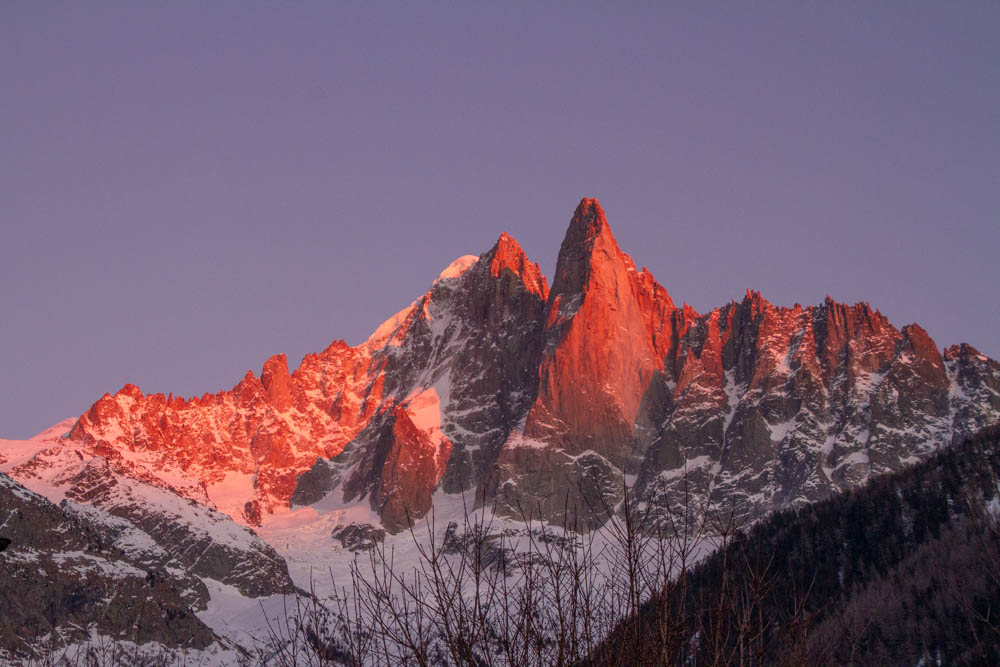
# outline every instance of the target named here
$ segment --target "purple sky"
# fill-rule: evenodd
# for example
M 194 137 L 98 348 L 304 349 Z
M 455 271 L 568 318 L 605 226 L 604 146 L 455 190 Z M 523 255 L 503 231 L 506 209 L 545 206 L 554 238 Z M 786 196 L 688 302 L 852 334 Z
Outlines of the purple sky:
M 95 399 L 131 380 L 145 390 L 191 395 L 229 387 L 275 352 L 286 352 L 292 364 L 338 337 L 354 344 L 422 292 L 452 258 L 488 249 L 503 230 L 511 233 L 549 276 L 572 209 L 583 195 L 600 198 L 622 248 L 653 272 L 676 300 L 706 311 L 757 288 L 775 304 L 870 301 L 898 325 L 919 321 L 940 346 L 966 340 L 994 358 L 1000 356 L 997 256 L 1000 244 L 1000 3 L 767 3 L 768 9 L 720 9 L 705 3 L 616 3 L 564 3 L 347 3 L 60 3 L 31 1 L 0 5 L 0 339 L 2 343 L 0 437 L 25 437 L 87 409 Z

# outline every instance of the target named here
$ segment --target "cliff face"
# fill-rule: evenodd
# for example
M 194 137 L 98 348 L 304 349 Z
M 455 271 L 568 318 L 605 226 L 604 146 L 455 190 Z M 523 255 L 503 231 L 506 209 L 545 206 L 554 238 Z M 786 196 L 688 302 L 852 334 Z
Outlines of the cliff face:
M 560 250 L 553 287 L 548 297 L 537 393 L 527 413 L 523 430 L 508 441 L 498 457 L 494 486 L 483 491 L 494 492 L 503 510 L 512 514 L 525 509 L 549 516 L 570 505 L 602 512 L 605 499 L 616 499 L 622 492 L 623 474 L 637 472 L 647 443 L 635 432 L 643 400 L 655 377 L 662 375 L 664 361 L 672 336 L 674 306 L 668 294 L 645 270 L 638 273 L 631 259 L 619 249 L 598 201 L 585 198 L 577 208 Z
M 231 390 L 189 399 L 144 394 L 130 385 L 97 401 L 74 425 L 69 440 L 99 452 L 126 453 L 132 476 L 156 478 L 158 469 L 179 469 L 191 484 L 177 486 L 178 493 L 218 509 L 249 525 L 261 524 L 276 508 L 333 498 L 338 502 L 367 502 L 390 532 L 398 532 L 430 510 L 434 494 L 476 490 L 478 502 L 494 502 L 501 514 L 561 520 L 567 507 L 591 526 L 631 488 L 630 498 L 659 512 L 678 507 L 684 492 L 731 503 L 750 515 L 819 498 L 860 483 L 872 474 L 895 470 L 1000 418 L 1000 365 L 963 344 L 943 353 L 917 324 L 897 329 L 867 304 L 843 305 L 829 299 L 814 307 L 775 308 L 757 292 L 705 314 L 674 304 L 666 290 L 619 248 L 598 201 L 585 198 L 574 213 L 560 250 L 553 287 L 506 233 L 485 254 L 456 259 L 418 300 L 379 327 L 365 343 L 352 347 L 337 341 L 290 372 L 283 354 L 266 361 L 259 378 L 250 372 Z

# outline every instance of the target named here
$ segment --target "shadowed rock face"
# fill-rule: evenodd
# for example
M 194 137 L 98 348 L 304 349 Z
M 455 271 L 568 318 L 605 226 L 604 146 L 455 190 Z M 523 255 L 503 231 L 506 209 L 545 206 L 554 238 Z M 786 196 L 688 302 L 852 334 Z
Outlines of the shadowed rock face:
M 12 542 L 0 557 L 0 598 L 3 608 L 0 623 L 0 659 L 26 659 L 30 644 L 43 636 L 56 647 L 89 636 L 83 629 L 92 628 L 105 636 L 120 637 L 139 643 L 154 641 L 168 647 L 205 648 L 217 638 L 194 614 L 195 608 L 203 608 L 209 596 L 200 580 L 122 552 L 108 533 L 86 519 L 37 495 L 0 472 L 0 512 L 4 533 Z
M 430 510 L 432 493 L 439 488 L 451 493 L 474 489 L 495 465 L 497 452 L 523 418 L 536 392 L 544 316 L 548 287 L 536 264 L 529 262 L 516 242 L 505 233 L 494 246 L 459 275 L 437 281 L 430 291 L 410 308 L 405 317 L 383 332 L 394 343 L 382 352 L 381 404 L 358 435 L 333 460 L 317 462 L 301 479 L 292 501 L 296 504 L 313 503 L 330 492 L 348 501 L 367 499 L 390 533 L 402 530 Z
M 997 421 L 1000 414 L 1000 366 L 964 344 L 943 353 L 918 325 L 897 329 L 868 304 L 844 305 L 828 299 L 814 307 L 776 308 L 757 292 L 704 314 L 675 305 L 665 289 L 620 250 L 598 201 L 585 198 L 576 209 L 561 247 L 551 292 L 538 268 L 506 233 L 482 256 L 459 258 L 421 296 L 355 348 L 337 341 L 290 372 L 283 354 L 266 361 L 259 380 L 250 372 L 232 390 L 190 399 L 145 395 L 132 385 L 101 399 L 77 422 L 70 439 L 101 451 L 137 454 L 178 468 L 201 484 L 178 492 L 211 506 L 215 488 L 233 472 L 255 480 L 243 500 L 223 509 L 245 523 L 258 524 L 280 505 L 314 503 L 333 493 L 335 501 L 365 501 L 380 514 L 385 530 L 397 532 L 429 510 L 434 492 L 476 491 L 478 500 L 496 501 L 500 513 L 563 520 L 566 508 L 576 508 L 586 526 L 601 522 L 601 507 L 619 502 L 624 484 L 632 485 L 631 499 L 659 514 L 677 508 L 686 492 L 700 502 L 724 500 L 749 515 L 821 498 L 924 456 L 937 447 Z
M 342 547 L 352 552 L 367 551 L 375 548 L 378 543 L 383 541 L 385 537 L 385 531 L 368 524 L 359 524 L 353 523 L 348 525 L 335 528 L 332 532 L 331 537 L 339 542 Z
M 817 499 L 865 480 L 869 475 L 896 469 L 926 454 L 958 433 L 965 435 L 975 430 L 971 421 L 960 416 L 963 398 L 948 396 L 955 374 L 949 374 L 935 345 L 919 327 L 911 326 L 899 331 L 865 303 L 850 307 L 829 300 L 817 307 L 775 308 L 754 292 L 743 300 L 694 319 L 672 355 L 676 376 L 673 399 L 658 440 L 650 447 L 637 483 L 636 497 L 665 507 L 680 502 L 678 480 L 687 472 L 688 489 L 696 488 L 702 496 L 733 503 L 750 514 Z M 996 375 L 998 368 L 993 362 L 989 374 Z
M 185 501 L 163 493 L 152 496 L 153 490 L 143 488 L 127 478 L 120 477 L 105 460 L 95 459 L 70 479 L 66 494 L 67 499 L 100 510 L 107 517 L 117 519 L 146 534 L 158 547 L 159 557 L 156 563 L 163 568 L 169 565 L 200 577 L 205 577 L 231 585 L 248 597 L 259 597 L 295 590 L 285 562 L 273 549 L 244 527 L 233 525 L 229 517 L 193 503 L 173 507 L 157 501 L 157 495 L 172 503 Z

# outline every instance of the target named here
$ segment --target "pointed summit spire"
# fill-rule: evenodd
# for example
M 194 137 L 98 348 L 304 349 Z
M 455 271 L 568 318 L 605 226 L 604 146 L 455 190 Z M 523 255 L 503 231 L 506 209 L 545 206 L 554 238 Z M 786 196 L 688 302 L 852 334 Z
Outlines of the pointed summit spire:
M 634 425 L 645 391 L 656 372 L 662 372 L 664 355 L 655 348 L 654 335 L 671 336 L 664 307 L 673 308 L 668 295 L 657 285 L 650 274 L 637 272 L 631 259 L 618 248 L 599 202 L 585 197 L 575 211 L 560 250 L 554 282 L 549 296 L 543 354 L 539 370 L 539 390 L 525 422 L 524 435 L 564 450 L 574 457 L 590 450 L 615 466 L 622 467 L 631 455 L 625 448 L 611 443 L 628 442 L 634 435 Z M 577 506 L 584 506 L 584 499 L 578 499 Z
M 493 247 L 482 256 L 490 262 L 490 274 L 494 277 L 498 277 L 505 268 L 520 277 L 527 289 L 544 299 L 548 298 L 548 287 L 547 282 L 538 265 L 528 259 L 524 251 L 518 242 L 506 232 L 503 232 Z
M 579 292 L 588 281 L 595 263 L 605 263 L 624 264 L 624 268 L 634 269 L 634 265 L 629 257 L 621 252 L 614 238 L 604 212 L 597 199 L 583 198 L 577 207 L 571 220 L 559 252 L 550 298 L 557 294 Z
M 596 198 L 582 198 L 575 211 L 561 247 L 566 248 L 568 244 L 575 245 L 584 244 L 604 234 L 613 237 L 603 209 Z
M 526 256 L 520 244 L 510 235 L 506 232 L 503 232 L 494 245 L 485 255 L 491 259 L 494 264 L 506 265 L 511 266 L 519 264 L 525 260 Z
M 576 224 L 584 224 L 595 228 L 607 224 L 605 214 L 599 202 L 596 198 L 586 198 L 582 198 L 575 211 L 571 225 Z

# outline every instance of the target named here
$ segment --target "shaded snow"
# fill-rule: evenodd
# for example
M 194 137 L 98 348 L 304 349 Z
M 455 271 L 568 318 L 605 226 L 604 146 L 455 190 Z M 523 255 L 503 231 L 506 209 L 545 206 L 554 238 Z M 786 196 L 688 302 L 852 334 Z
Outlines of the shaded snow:
M 363 345 L 370 349 L 377 349 L 388 345 L 397 346 L 402 343 L 397 337 L 393 337 L 399 328 L 408 318 L 416 307 L 417 301 L 412 303 L 386 320 L 380 325 L 376 329 L 369 337 Z
M 765 422 L 770 433 L 770 438 L 772 442 L 777 443 L 783 442 L 790 432 L 794 430 L 797 424 L 797 416 L 783 422 L 776 424 L 772 424 Z
M 70 417 L 59 422 L 28 439 L 31 440 L 56 440 L 68 437 L 69 433 L 77 421 L 78 417 Z
M 254 475 L 247 473 L 242 473 L 238 471 L 228 471 L 222 480 L 208 486 L 206 490 L 209 498 L 219 511 L 232 517 L 241 516 L 245 504 L 254 494 Z
M 463 255 L 455 260 L 445 268 L 434 282 L 436 283 L 442 280 L 457 278 L 474 265 L 480 258 L 476 255 Z

